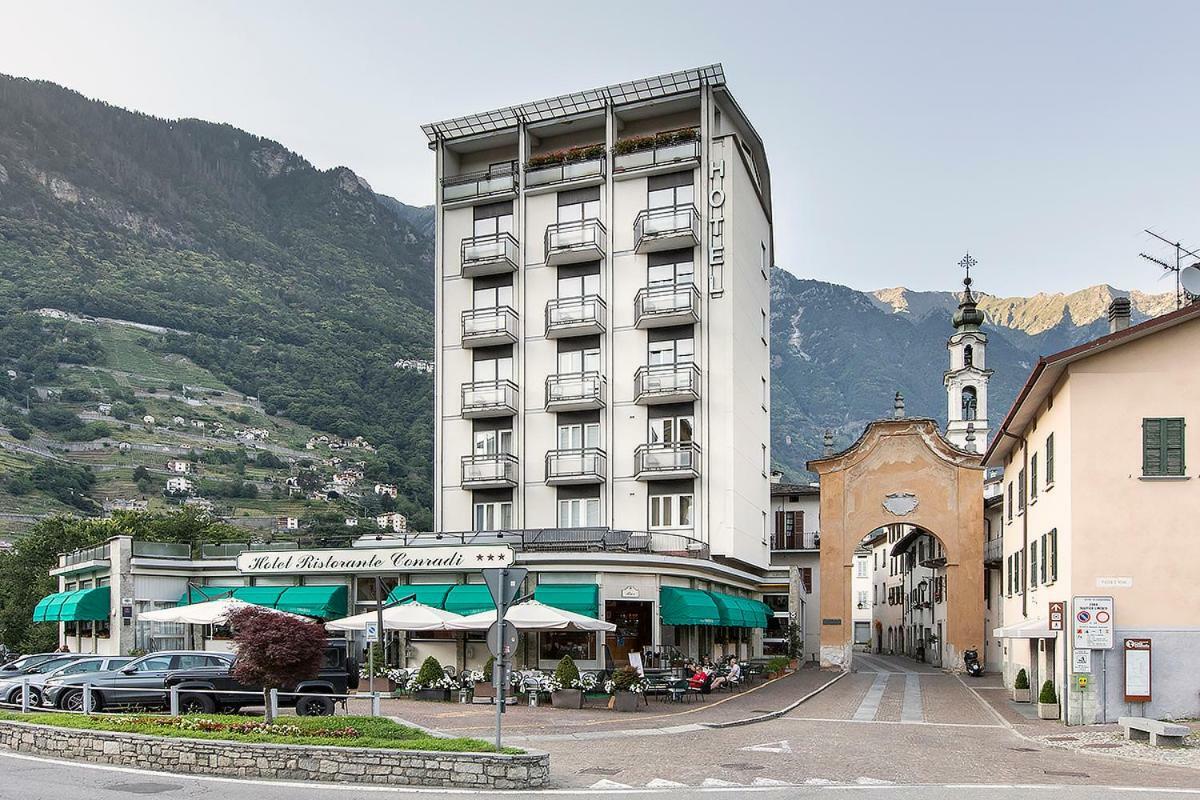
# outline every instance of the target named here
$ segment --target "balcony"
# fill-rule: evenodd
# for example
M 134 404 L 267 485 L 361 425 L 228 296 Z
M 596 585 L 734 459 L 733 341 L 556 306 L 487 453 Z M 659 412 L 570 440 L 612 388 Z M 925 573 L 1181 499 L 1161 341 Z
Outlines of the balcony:
M 641 329 L 694 324 L 698 323 L 701 298 L 698 287 L 692 283 L 646 287 L 639 290 L 635 297 L 635 327 Z
M 545 411 L 550 412 L 559 412 L 593 410 L 604 408 L 606 401 L 606 380 L 599 372 L 591 372 L 556 374 L 549 375 L 546 380 L 546 394 Z
M 546 264 L 550 266 L 599 260 L 605 257 L 606 228 L 598 219 L 592 218 L 583 220 L 550 224 L 546 229 L 545 239 Z
M 550 154 L 546 157 L 533 157 L 526 166 L 525 185 L 527 190 L 533 191 L 542 187 L 555 186 L 562 184 L 590 184 L 602 182 L 606 174 L 606 161 L 603 144 L 592 147 L 580 149 L 581 154 L 591 154 L 590 157 L 575 157 L 569 152 L 557 160 Z
M 604 450 L 597 448 L 582 448 L 578 449 L 562 449 L 549 451 L 546 456 L 546 476 L 545 481 L 547 485 L 590 484 L 602 483 L 606 480 L 607 464 L 607 457 Z
M 442 202 L 448 204 L 468 204 L 484 200 L 495 200 L 507 196 L 515 196 L 517 189 L 518 166 L 516 160 L 502 165 L 494 165 L 486 170 L 446 177 L 442 178 Z
M 508 416 L 516 414 L 518 386 L 511 380 L 465 382 L 462 386 L 462 416 L 469 419 Z
M 694 402 L 700 399 L 700 369 L 694 362 L 640 367 L 635 374 L 635 403 L 641 405 L 654 405 L 685 402 Z
M 819 550 L 819 532 L 797 532 L 775 531 L 771 541 L 771 551 L 792 551 Z
M 998 565 L 1003 561 L 1003 538 L 997 538 L 985 542 L 984 563 Z
M 507 488 L 516 486 L 518 461 L 512 454 L 481 454 L 462 457 L 462 469 L 461 486 L 465 489 Z
M 461 266 L 460 273 L 463 278 L 470 278 L 517 271 L 519 259 L 519 248 L 517 240 L 510 233 L 499 233 L 463 238 L 461 245 Z
M 699 478 L 700 456 L 700 447 L 693 441 L 679 443 L 642 444 L 635 451 L 635 479 L 640 480 L 657 480 Z
M 700 243 L 700 216 L 694 205 L 686 205 L 645 210 L 639 213 L 635 220 L 634 229 L 635 252 L 642 254 L 659 251 L 695 247 Z
M 519 336 L 519 319 L 515 310 L 508 306 L 492 308 L 474 309 L 462 312 L 462 346 L 468 348 L 497 346 L 517 343 Z
M 545 336 L 549 339 L 596 335 L 603 333 L 606 329 L 607 306 L 604 300 L 598 295 L 587 295 L 580 297 L 561 298 L 550 300 L 546 307 Z
M 661 170 L 672 169 L 684 163 L 698 163 L 700 158 L 699 128 L 685 128 L 646 136 L 637 136 L 618 141 L 613 149 L 613 174 L 637 170 Z

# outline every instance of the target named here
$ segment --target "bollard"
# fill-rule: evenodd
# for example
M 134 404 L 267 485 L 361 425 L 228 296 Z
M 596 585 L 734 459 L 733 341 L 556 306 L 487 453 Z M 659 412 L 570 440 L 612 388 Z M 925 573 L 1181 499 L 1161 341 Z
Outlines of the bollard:
M 177 687 L 173 686 L 169 689 L 169 714 L 174 717 L 180 715 L 179 692 Z
M 85 715 L 90 715 L 92 712 L 93 703 L 92 688 L 91 684 L 85 683 L 83 687 L 83 703 L 82 710 Z
M 272 688 L 269 693 L 270 713 L 271 720 L 273 720 L 278 717 L 279 711 L 279 704 L 278 700 L 279 696 L 278 689 Z
M 22 678 L 21 699 L 21 709 L 22 713 L 28 713 L 30 709 L 30 688 L 29 679 L 27 676 Z
M 371 716 L 376 717 L 381 716 L 381 697 L 380 693 L 373 693 L 371 699 Z

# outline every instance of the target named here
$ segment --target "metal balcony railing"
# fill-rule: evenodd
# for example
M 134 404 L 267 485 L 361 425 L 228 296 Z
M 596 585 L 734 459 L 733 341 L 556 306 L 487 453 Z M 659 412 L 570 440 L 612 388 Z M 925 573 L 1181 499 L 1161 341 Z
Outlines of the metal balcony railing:
M 652 135 L 632 137 L 617 142 L 613 148 L 613 172 L 618 173 L 630 170 L 676 164 L 688 161 L 698 161 L 700 157 L 699 128 L 682 128 Z
M 985 548 L 984 559 L 985 563 L 1000 563 L 1003 559 L 1003 538 L 997 538 L 985 542 Z
M 640 253 L 694 246 L 700 242 L 700 215 L 694 205 L 684 205 L 645 210 L 639 213 L 635 219 L 634 228 L 635 251 Z
M 584 410 L 603 407 L 606 402 L 606 379 L 598 372 L 588 372 L 553 374 L 546 377 L 546 410 Z M 572 408 L 562 408 L 568 404 Z
M 771 549 L 775 551 L 800 550 L 812 550 L 819 549 L 819 532 L 793 532 L 775 531 L 771 543 Z
M 464 488 L 473 487 L 493 487 L 515 485 L 517 480 L 518 462 L 516 456 L 509 454 L 476 454 L 462 457 L 461 464 L 462 471 L 461 484 Z
M 494 381 L 481 381 L 465 383 L 461 386 L 463 415 L 467 417 L 508 416 L 516 413 L 518 387 L 513 381 L 505 379 Z
M 507 305 L 501 307 L 466 310 L 462 314 L 462 343 L 464 347 L 477 346 L 493 346 L 508 343 L 515 343 L 519 337 L 519 319 L 515 310 Z
M 635 296 L 635 326 L 641 328 L 693 324 L 699 321 L 699 314 L 701 298 L 698 287 L 693 283 L 682 283 L 652 286 L 640 289 Z
M 456 202 L 496 196 L 516 192 L 517 186 L 518 162 L 512 161 L 504 164 L 494 165 L 488 169 L 442 178 L 442 202 Z
M 497 233 L 463 238 L 461 245 L 461 273 L 463 277 L 471 277 L 515 271 L 519 262 L 519 243 L 511 233 Z
M 548 264 L 572 263 L 602 258 L 605 254 L 606 228 L 597 218 L 549 224 L 545 234 L 545 246 L 546 260 Z
M 579 180 L 601 178 L 606 174 L 606 157 L 602 154 L 597 157 L 559 163 L 533 166 L 526 165 L 525 184 L 527 189 Z
M 584 296 L 552 299 L 547 303 L 545 327 L 547 337 L 553 338 L 567 334 L 590 335 L 603 332 L 606 328 L 607 316 L 607 307 L 605 301 L 598 295 L 593 294 Z
M 698 365 L 690 362 L 640 367 L 635 374 L 635 402 L 643 404 L 692 401 L 700 399 L 700 370 Z
M 699 476 L 700 460 L 700 447 L 694 442 L 644 444 L 639 446 L 635 451 L 635 476 L 640 479 L 648 477 L 695 477 Z
M 549 451 L 546 455 L 546 484 L 565 483 L 587 483 L 604 482 L 607 472 L 607 454 L 602 448 L 590 448 L 558 449 Z
M 191 558 L 191 546 L 186 543 L 174 543 L 139 541 L 133 541 L 132 546 L 132 556 L 186 559 Z
M 109 545 L 105 544 L 74 551 L 64 554 L 61 560 L 61 566 L 71 566 L 92 561 L 100 561 L 109 559 L 110 556 Z

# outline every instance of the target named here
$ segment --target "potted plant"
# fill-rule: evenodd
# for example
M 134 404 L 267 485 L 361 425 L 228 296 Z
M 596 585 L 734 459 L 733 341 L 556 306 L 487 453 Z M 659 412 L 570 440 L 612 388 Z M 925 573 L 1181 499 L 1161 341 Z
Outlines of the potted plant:
M 793 616 L 793 621 L 789 622 L 787 629 L 787 636 L 789 663 L 789 668 L 795 671 L 799 666 L 799 662 L 803 655 L 803 632 L 801 626 L 795 621 Z
M 1027 703 L 1031 702 L 1031 693 L 1027 672 L 1022 668 L 1018 672 L 1013 685 L 1013 698 L 1014 702 Z
M 1055 720 L 1059 718 L 1059 710 L 1058 699 L 1052 681 L 1048 680 L 1044 682 L 1038 697 L 1038 715 L 1040 719 L 1051 720 Z
M 631 712 L 637 710 L 641 701 L 646 688 L 646 683 L 635 668 L 630 665 L 616 669 L 605 685 L 605 688 L 612 696 L 609 702 L 609 708 L 621 712 Z
M 573 708 L 577 709 L 582 708 L 583 700 L 583 692 L 580 686 L 580 672 L 570 655 L 565 655 L 557 665 L 551 684 L 551 702 L 554 707 Z
M 408 687 L 410 693 L 414 699 L 449 702 L 451 689 L 456 688 L 453 681 L 445 673 L 442 667 L 435 657 L 429 656 L 422 664 L 415 678 L 413 678 Z
M 781 676 L 786 673 L 790 660 L 786 657 L 778 656 L 772 658 L 768 661 L 764 671 L 768 678 L 772 678 Z
M 396 685 L 393 676 L 393 671 L 388 668 L 384 662 L 384 654 L 377 644 L 371 644 L 368 649 L 365 663 L 360 668 L 360 681 L 366 685 L 370 685 L 370 680 L 373 675 L 375 690 L 390 694 L 395 691 Z
M 494 657 L 489 657 L 484 666 L 482 672 L 482 680 L 476 683 L 473 692 L 473 697 L 478 698 L 490 698 L 494 700 L 496 696 L 496 690 L 493 681 L 495 660 Z

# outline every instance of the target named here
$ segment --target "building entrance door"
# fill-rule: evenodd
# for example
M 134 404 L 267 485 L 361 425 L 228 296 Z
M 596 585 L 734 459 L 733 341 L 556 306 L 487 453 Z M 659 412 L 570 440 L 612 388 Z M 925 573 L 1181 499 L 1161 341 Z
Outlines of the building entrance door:
M 653 604 L 648 601 L 622 601 L 611 600 L 605 602 L 605 620 L 617 626 L 616 630 L 606 633 L 606 644 L 615 666 L 624 666 L 629 664 L 628 652 L 641 652 L 652 645 L 652 616 Z

